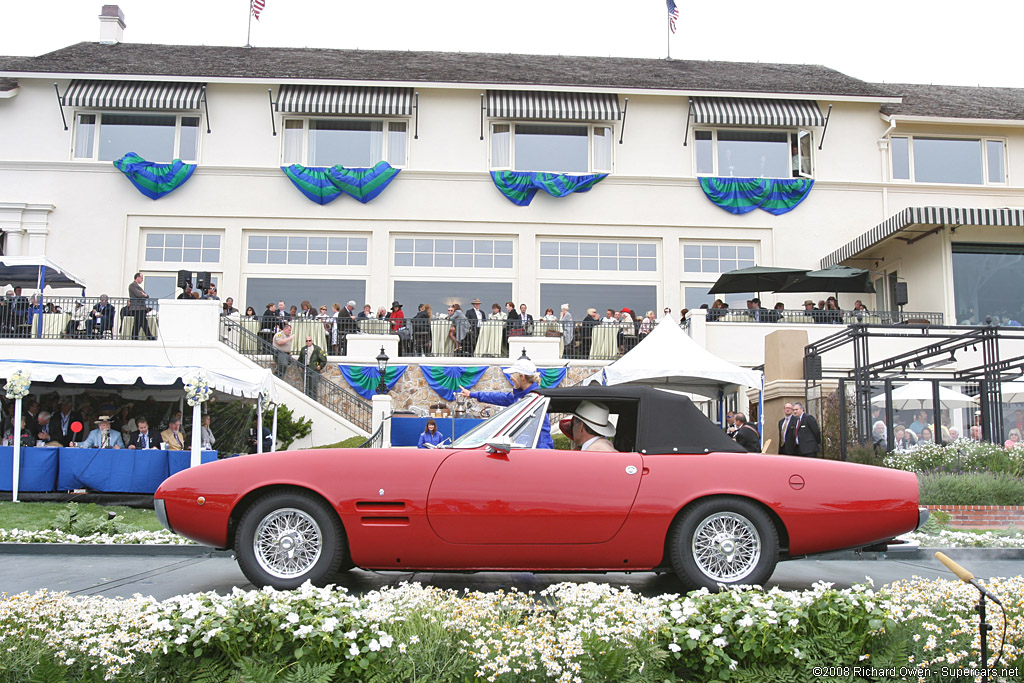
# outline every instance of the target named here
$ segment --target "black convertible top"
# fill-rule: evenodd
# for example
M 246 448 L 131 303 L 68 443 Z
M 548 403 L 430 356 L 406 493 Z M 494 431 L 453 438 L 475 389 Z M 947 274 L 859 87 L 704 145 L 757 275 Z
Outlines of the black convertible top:
M 687 396 L 644 386 L 630 385 L 603 386 L 594 385 L 538 390 L 539 393 L 550 398 L 549 412 L 571 413 L 582 400 L 600 401 L 608 406 L 610 411 L 619 415 L 615 442 L 619 450 L 628 450 L 648 454 L 696 454 L 712 452 L 747 452 L 743 448 L 706 417 Z

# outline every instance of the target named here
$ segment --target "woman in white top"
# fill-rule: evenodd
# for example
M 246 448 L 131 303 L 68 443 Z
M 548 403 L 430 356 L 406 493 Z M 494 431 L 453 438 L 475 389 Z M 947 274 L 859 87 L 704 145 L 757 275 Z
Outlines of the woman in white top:
M 562 329 L 565 350 L 570 350 L 573 339 L 573 319 L 570 310 L 569 303 L 561 304 L 561 316 L 559 319 Z
M 210 428 L 211 420 L 211 416 L 207 414 L 202 417 L 201 424 L 201 446 L 202 450 L 213 450 L 213 447 L 216 440 Z

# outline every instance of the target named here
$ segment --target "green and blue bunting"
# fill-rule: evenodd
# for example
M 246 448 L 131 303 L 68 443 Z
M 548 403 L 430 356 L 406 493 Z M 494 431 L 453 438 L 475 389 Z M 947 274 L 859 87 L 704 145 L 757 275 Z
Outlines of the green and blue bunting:
M 575 192 L 587 192 L 609 174 L 574 175 L 534 172 L 500 171 L 492 171 L 491 176 L 496 187 L 511 202 L 519 206 L 526 206 L 530 204 L 539 189 L 543 189 L 551 196 L 559 198 Z
M 743 214 L 759 208 L 774 215 L 780 215 L 791 211 L 807 197 L 814 183 L 813 179 L 800 178 L 784 179 L 754 178 L 731 178 L 701 177 L 699 181 L 702 189 L 710 201 L 724 210 L 734 214 Z
M 538 369 L 538 373 L 540 377 L 539 387 L 543 389 L 557 387 L 564 380 L 567 374 L 567 367 L 559 367 L 557 368 L 548 368 Z M 512 373 L 511 367 L 503 367 L 502 371 L 509 383 L 512 383 L 511 377 Z
M 456 366 L 425 366 L 421 365 L 420 368 L 427 384 L 432 389 L 444 400 L 451 401 L 455 399 L 455 392 L 461 387 L 469 389 L 476 384 L 487 370 L 489 366 L 472 366 L 468 367 Z
M 160 164 L 147 161 L 134 152 L 129 152 L 120 159 L 113 161 L 113 165 L 124 174 L 137 189 L 144 195 L 155 200 L 173 191 L 182 185 L 190 178 L 197 167 L 197 164 L 189 164 L 177 159 L 168 164 Z
M 387 162 L 381 161 L 371 168 L 346 168 L 339 165 L 328 167 L 306 167 L 296 164 L 280 168 L 307 199 L 322 205 L 329 203 L 344 193 L 363 203 L 367 203 L 379 195 L 399 173 L 400 169 L 393 168 Z
M 375 395 L 380 378 L 380 370 L 374 366 L 338 365 L 339 370 L 342 376 L 355 391 L 364 398 L 371 399 Z M 389 392 L 405 372 L 409 366 L 388 366 L 385 371 L 384 380 Z

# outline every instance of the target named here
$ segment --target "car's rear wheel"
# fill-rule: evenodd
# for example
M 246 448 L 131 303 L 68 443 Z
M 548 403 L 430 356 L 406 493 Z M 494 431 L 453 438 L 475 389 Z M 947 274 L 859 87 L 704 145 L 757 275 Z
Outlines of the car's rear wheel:
M 778 533 L 772 521 L 763 509 L 751 501 L 729 497 L 717 497 L 700 501 L 684 513 L 674 524 L 670 532 L 670 549 L 672 566 L 680 580 L 688 590 L 704 587 L 715 591 L 721 585 L 763 584 L 770 578 L 778 561 Z
M 235 538 L 235 549 L 240 567 L 247 578 L 257 587 L 270 586 L 281 590 L 296 588 L 307 580 L 318 586 L 326 585 L 345 563 L 348 551 L 343 527 L 335 512 L 319 498 L 306 491 L 270 493 L 260 498 L 242 515 Z

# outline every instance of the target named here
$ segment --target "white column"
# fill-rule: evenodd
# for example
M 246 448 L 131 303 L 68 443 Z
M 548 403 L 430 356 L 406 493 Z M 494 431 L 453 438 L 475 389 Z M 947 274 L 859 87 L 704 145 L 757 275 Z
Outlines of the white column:
M 707 349 L 707 309 L 693 309 L 688 312 L 687 318 L 689 322 L 688 329 L 690 337 L 702 347 Z
M 263 419 L 262 415 L 263 411 L 263 403 L 262 396 L 259 396 L 257 402 L 257 424 L 256 428 L 257 434 L 256 433 L 257 443 L 257 454 L 263 454 L 263 439 L 262 435 L 263 423 Z
M 372 412 L 371 423 L 371 435 L 375 433 L 382 423 L 384 426 L 382 448 L 388 448 L 391 444 L 391 422 L 389 418 L 393 412 L 392 401 L 392 397 L 388 394 L 377 394 L 372 397 L 371 408 Z
M 12 483 L 12 502 L 18 502 L 20 471 L 21 437 L 22 399 L 15 399 L 13 434 L 14 439 L 13 444 Z
M 202 416 L 201 403 L 196 403 L 193 409 L 192 431 L 191 438 L 191 452 L 190 467 L 194 467 L 201 464 L 201 422 Z
M 272 435 L 271 452 L 276 452 L 276 448 L 278 429 L 278 407 L 275 403 L 272 424 Z

